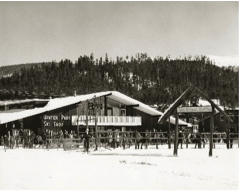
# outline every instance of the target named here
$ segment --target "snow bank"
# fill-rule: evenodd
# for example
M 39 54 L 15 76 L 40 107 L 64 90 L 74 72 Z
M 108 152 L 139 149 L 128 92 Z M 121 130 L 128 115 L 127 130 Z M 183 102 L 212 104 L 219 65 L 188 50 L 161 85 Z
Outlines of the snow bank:
M 167 149 L 167 145 L 160 145 L 160 149 L 155 149 L 151 145 L 151 149 L 134 150 L 134 148 L 123 150 L 120 148 L 111 150 L 100 148 L 99 151 L 92 151 L 91 154 L 84 154 L 79 150 L 65 151 L 62 149 L 53 149 L 49 150 L 37 149 L 17 149 L 4 151 L 3 147 L 0 147 L 0 156 L 1 160 L 0 169 L 0 189 L 32 189 L 36 190 L 41 189 L 55 189 L 59 190 L 84 189 L 108 190 L 133 189 L 139 190 L 146 189 L 148 190 L 153 189 L 161 190 L 176 189 L 184 190 L 192 189 L 196 190 L 203 189 L 211 190 L 212 189 L 239 190 L 239 150 L 235 144 L 234 149 L 227 150 L 225 145 L 218 145 L 216 149 L 213 149 L 213 157 L 208 157 L 209 150 L 208 145 L 203 149 L 193 149 L 194 145 L 190 145 L 190 149 L 183 148 L 178 150 L 178 157 L 172 157 L 173 149 Z

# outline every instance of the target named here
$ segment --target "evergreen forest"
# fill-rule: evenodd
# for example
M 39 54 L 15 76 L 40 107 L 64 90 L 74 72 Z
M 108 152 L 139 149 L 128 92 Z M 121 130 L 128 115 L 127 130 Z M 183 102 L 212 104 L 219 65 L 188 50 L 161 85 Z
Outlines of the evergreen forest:
M 142 102 L 148 104 L 155 104 L 160 105 L 169 104 L 176 100 L 190 85 L 194 85 L 200 88 L 212 99 L 218 99 L 223 103 L 233 108 L 238 106 L 238 72 L 231 67 L 220 67 L 215 65 L 210 59 L 205 56 L 198 56 L 194 57 L 190 56 L 176 59 L 171 59 L 169 55 L 165 58 L 159 57 L 153 59 L 148 57 L 146 53 L 142 53 L 130 58 L 128 56 L 124 59 L 120 56 L 114 61 L 108 58 L 107 53 L 104 58 L 94 59 L 94 55 L 86 56 L 80 56 L 75 63 L 68 59 L 62 60 L 59 62 L 54 61 L 46 63 L 45 62 L 34 64 L 26 65 L 6 76 L 1 76 L 0 81 L 0 100 L 8 100 L 32 98 L 41 98 L 58 97 L 74 95 L 75 90 L 78 95 L 112 90 L 118 91 Z

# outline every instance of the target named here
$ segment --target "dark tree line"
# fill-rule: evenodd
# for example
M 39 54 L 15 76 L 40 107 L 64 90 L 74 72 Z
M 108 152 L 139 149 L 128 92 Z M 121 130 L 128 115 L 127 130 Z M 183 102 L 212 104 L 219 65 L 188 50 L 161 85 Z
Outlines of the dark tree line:
M 169 56 L 165 58 L 160 57 L 152 59 L 145 54 L 138 54 L 134 57 L 124 59 L 117 57 L 116 61 L 109 60 L 107 53 L 104 59 L 101 57 L 95 60 L 93 54 L 89 56 L 80 56 L 75 63 L 67 59 L 57 62 L 33 64 L 30 68 L 23 68 L 19 71 L 14 73 L 10 76 L 1 77 L 0 82 L 0 100 L 25 98 L 29 97 L 56 96 L 73 95 L 75 90 L 78 94 L 83 94 L 111 90 L 115 90 L 148 104 L 160 104 L 171 103 L 187 89 L 190 85 L 194 85 L 200 88 L 212 99 L 220 99 L 220 101 L 225 103 L 233 108 L 238 105 L 238 72 L 234 71 L 232 67 L 219 67 L 212 63 L 210 59 L 204 56 L 191 57 L 187 57 L 179 59 L 170 59 Z

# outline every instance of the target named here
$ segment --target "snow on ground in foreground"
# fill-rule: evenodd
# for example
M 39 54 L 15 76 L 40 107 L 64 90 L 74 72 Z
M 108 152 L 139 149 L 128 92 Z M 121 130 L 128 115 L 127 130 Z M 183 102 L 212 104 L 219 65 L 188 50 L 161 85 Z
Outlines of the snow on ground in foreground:
M 191 189 L 198 190 L 203 189 L 210 190 L 214 190 L 218 189 L 223 190 L 239 190 L 239 150 L 236 144 L 233 149 L 227 150 L 225 145 L 217 145 L 217 149 L 213 149 L 213 157 L 208 156 L 209 152 L 208 145 L 203 149 L 193 149 L 193 145 L 190 145 L 190 149 L 183 148 L 178 150 L 178 157 L 173 157 L 173 149 L 167 149 L 167 145 L 163 145 L 158 149 L 150 149 L 136 150 L 133 148 L 125 150 L 119 149 L 107 150 L 101 149 L 90 154 L 84 154 L 79 150 L 64 151 L 63 149 L 50 149 L 49 151 L 44 149 L 25 149 L 21 148 L 17 149 L 4 151 L 3 147 L 0 147 L 0 156 L 1 160 L 0 167 L 0 189 L 42 189 L 58 189 L 56 190 L 87 189 L 109 189 L 117 190 L 126 189 L 143 189 L 152 190 L 150 189 L 165 190 L 178 189 L 183 190 Z

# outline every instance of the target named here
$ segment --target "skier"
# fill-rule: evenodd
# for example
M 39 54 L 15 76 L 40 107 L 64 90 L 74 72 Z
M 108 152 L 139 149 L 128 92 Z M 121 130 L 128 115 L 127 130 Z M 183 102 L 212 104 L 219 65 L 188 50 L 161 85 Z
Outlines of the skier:
M 89 129 L 87 128 L 84 135 L 83 136 L 84 140 L 84 144 L 86 152 L 89 153 L 89 144 L 90 138 L 93 136 L 89 133 Z

